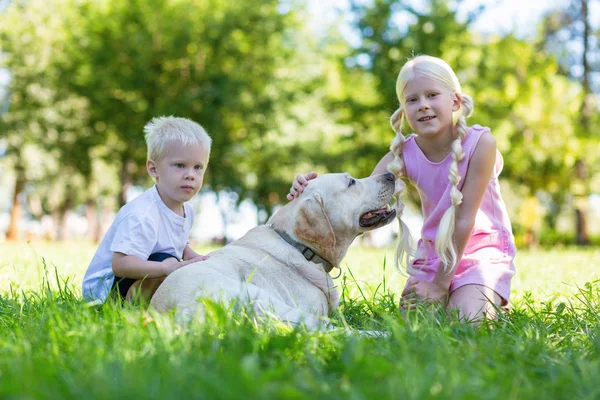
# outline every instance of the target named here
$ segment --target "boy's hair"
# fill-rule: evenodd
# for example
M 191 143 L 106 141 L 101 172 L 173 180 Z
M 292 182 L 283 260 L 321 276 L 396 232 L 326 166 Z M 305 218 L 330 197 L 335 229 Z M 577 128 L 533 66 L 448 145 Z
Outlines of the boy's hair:
M 170 116 L 172 117 L 156 117 L 146 124 L 144 128 L 145 138 L 147 145 L 147 158 L 156 162 L 160 161 L 165 155 L 165 145 L 172 142 L 178 142 L 184 145 L 200 145 L 204 146 L 207 152 L 207 163 L 210 153 L 212 140 L 203 127 L 197 123 L 189 119 Z
M 404 164 L 402 157 L 402 150 L 405 138 L 401 131 L 404 118 L 402 99 L 405 88 L 412 80 L 418 77 L 434 80 L 459 96 L 461 104 L 458 110 L 453 112 L 452 124 L 457 125 L 459 137 L 452 143 L 452 153 L 453 161 L 450 167 L 449 179 L 452 183 L 451 195 L 451 206 L 444 214 L 440 222 L 437 233 L 435 243 L 436 252 L 441 261 L 446 272 L 451 273 L 459 260 L 453 238 L 455 219 L 455 209 L 462 201 L 462 194 L 457 187 L 461 177 L 458 172 L 458 162 L 464 158 L 464 154 L 461 143 L 467 132 L 466 118 L 473 113 L 473 101 L 471 97 L 462 93 L 461 86 L 456 75 L 450 66 L 444 61 L 438 58 L 425 55 L 420 55 L 411 59 L 404 65 L 399 73 L 396 84 L 396 90 L 400 105 L 389 120 L 396 134 L 391 146 L 391 150 L 394 155 L 394 159 L 388 166 L 388 170 L 396 176 L 397 187 L 400 189 L 398 193 L 398 217 L 400 225 L 399 241 L 396 256 L 396 266 L 399 267 L 400 260 L 404 260 L 410 273 L 409 258 L 411 254 L 409 246 L 409 233 L 407 227 L 401 219 L 403 206 L 399 199 L 406 186 L 402 179 Z

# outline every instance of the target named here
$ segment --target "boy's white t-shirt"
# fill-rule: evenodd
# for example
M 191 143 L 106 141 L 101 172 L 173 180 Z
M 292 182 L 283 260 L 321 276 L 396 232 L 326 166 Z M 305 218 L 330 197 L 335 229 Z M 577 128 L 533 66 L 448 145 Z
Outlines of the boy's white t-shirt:
M 194 219 L 192 205 L 184 203 L 185 217 L 180 216 L 167 207 L 159 196 L 156 186 L 153 186 L 128 203 L 119 210 L 112 225 L 106 233 L 95 254 L 85 274 L 82 285 L 82 292 L 84 300 L 105 302 L 112 287 L 114 279 L 112 264 L 113 253 L 118 252 L 128 255 L 133 255 L 143 260 L 147 260 L 151 254 L 159 252 L 171 254 L 179 259 L 183 258 L 183 251 L 188 242 Z

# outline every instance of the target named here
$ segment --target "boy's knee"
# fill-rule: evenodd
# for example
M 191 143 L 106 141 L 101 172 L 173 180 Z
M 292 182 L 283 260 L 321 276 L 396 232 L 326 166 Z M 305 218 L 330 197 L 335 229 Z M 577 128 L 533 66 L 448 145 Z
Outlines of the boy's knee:
M 158 277 L 156 278 L 147 278 L 138 280 L 132 285 L 127 293 L 126 300 L 132 303 L 148 303 L 160 285 L 165 279 L 167 277 Z

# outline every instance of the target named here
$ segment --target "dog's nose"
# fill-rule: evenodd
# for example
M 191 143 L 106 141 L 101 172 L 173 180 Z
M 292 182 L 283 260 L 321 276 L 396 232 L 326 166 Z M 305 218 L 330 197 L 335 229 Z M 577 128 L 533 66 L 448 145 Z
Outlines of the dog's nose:
M 384 175 L 384 179 L 387 181 L 394 182 L 395 180 L 395 178 L 393 174 L 391 173 L 385 173 Z

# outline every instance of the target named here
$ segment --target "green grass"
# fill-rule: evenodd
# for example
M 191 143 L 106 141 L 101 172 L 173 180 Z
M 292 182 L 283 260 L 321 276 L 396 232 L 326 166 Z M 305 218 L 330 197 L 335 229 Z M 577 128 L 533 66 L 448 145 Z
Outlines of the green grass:
M 217 305 L 209 305 L 211 312 L 207 323 L 194 322 L 186 328 L 175 324 L 171 315 L 158 316 L 139 309 L 109 305 L 97 309 L 81 303 L 79 283 L 95 247 L 86 243 L 50 244 L 0 244 L 0 398 L 62 399 L 67 398 L 149 398 L 354 399 L 600 399 L 600 253 L 600 249 L 564 249 L 519 253 L 512 295 L 512 310 L 495 322 L 477 328 L 461 324 L 441 311 L 422 308 L 404 317 L 395 306 L 405 279 L 391 268 L 392 249 L 378 250 L 353 247 L 345 259 L 344 275 L 338 280 L 344 294 L 340 313 L 333 317 L 339 326 L 390 331 L 386 338 L 368 338 L 339 331 L 312 334 L 275 323 L 257 324 L 250 314 L 232 315 Z

